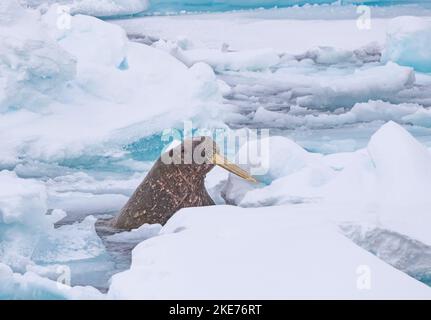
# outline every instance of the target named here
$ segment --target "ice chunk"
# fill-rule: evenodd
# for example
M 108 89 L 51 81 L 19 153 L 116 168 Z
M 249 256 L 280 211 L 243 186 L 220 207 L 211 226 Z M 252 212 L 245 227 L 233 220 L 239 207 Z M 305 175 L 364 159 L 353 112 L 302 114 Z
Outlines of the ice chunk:
M 18 178 L 14 172 L 4 170 L 0 172 L 0 225 L 3 224 L 21 223 L 31 225 L 45 224 L 44 217 L 47 210 L 46 200 L 47 198 L 46 189 L 43 183 L 34 180 Z
M 183 50 L 180 46 L 178 42 L 172 41 L 160 40 L 153 44 L 153 46 L 168 52 L 189 66 L 191 66 L 198 62 L 204 62 L 208 64 L 217 71 L 255 71 L 264 70 L 276 65 L 280 62 L 280 58 L 277 52 L 272 49 L 264 49 L 240 51 L 229 51 L 210 49 L 193 49 Z
M 96 257 L 104 253 L 105 249 L 99 237 L 97 236 L 94 225 L 97 219 L 92 216 L 87 216 L 82 222 L 69 225 L 63 225 L 45 236 L 40 237 L 39 241 L 32 254 L 32 260 L 37 263 L 41 264 L 54 263 L 62 263 L 77 260 L 82 260 Z
M 412 114 L 404 116 L 403 119 L 405 122 L 420 126 L 427 127 L 431 127 L 431 110 L 429 109 L 419 109 L 418 111 Z
M 71 27 L 62 29 L 55 27 L 58 17 L 57 10 L 57 6 L 52 6 L 49 11 L 42 16 L 43 20 L 49 31 L 63 49 L 73 55 L 78 60 L 78 68 L 83 63 L 87 68 L 90 65 L 101 65 L 119 67 L 126 58 L 127 54 L 127 37 L 123 29 L 115 25 L 108 24 L 96 18 L 83 15 L 78 15 L 71 18 Z M 84 42 L 88 43 L 91 42 L 92 46 L 83 46 Z
M 421 144 L 404 129 L 400 126 L 393 122 L 388 122 L 377 131 L 371 138 L 367 149 L 376 168 L 379 181 L 384 192 L 382 200 L 389 203 L 404 201 L 424 205 L 431 202 L 428 191 L 431 186 L 431 158 L 426 148 Z
M 87 299 L 103 299 L 103 295 L 99 291 L 92 287 L 71 287 L 59 282 L 53 281 L 49 279 L 41 277 L 31 271 L 24 274 L 13 273 L 13 272 L 7 265 L 0 263 L 0 300 L 5 299 Z
M 107 237 L 106 239 L 111 242 L 140 242 L 155 236 L 160 232 L 161 228 L 160 224 L 144 224 L 138 228 L 128 231 L 115 234 Z
M 18 0 L 22 3 L 33 7 L 40 6 L 45 6 L 56 3 L 67 7 L 71 14 L 83 14 L 101 17 L 120 16 L 134 14 L 144 11 L 149 7 L 149 0 Z
M 120 194 L 100 194 L 86 193 L 75 191 L 77 192 L 51 192 L 48 201 L 50 207 L 58 208 L 65 210 L 76 218 L 80 216 L 85 216 L 89 214 L 111 213 L 120 210 L 123 205 L 128 201 L 128 197 Z
M 236 156 L 236 162 L 243 165 L 250 173 L 253 169 L 257 169 L 262 172 L 255 177 L 264 184 L 269 184 L 274 180 L 294 173 L 307 166 L 313 166 L 317 161 L 319 155 L 309 153 L 290 139 L 278 136 L 272 136 L 272 137 L 249 141 L 249 142 L 241 147 Z M 239 204 L 247 192 L 253 189 L 262 187 L 262 185 L 251 184 L 234 175 L 230 174 L 228 180 L 222 192 L 223 196 L 228 203 Z M 259 153 L 259 144 L 262 148 Z
M 320 86 L 309 96 L 305 96 L 297 98 L 297 103 L 301 106 L 320 108 L 331 105 L 334 107 L 341 107 L 349 104 L 353 101 L 358 102 L 371 99 L 382 99 L 390 97 L 402 90 L 412 87 L 415 81 L 415 76 L 414 71 L 410 68 L 400 66 L 392 62 L 385 63 L 385 65 L 361 69 L 355 69 L 350 77 L 323 77 L 317 80 Z
M 62 88 L 70 80 L 74 78 L 76 70 L 76 63 L 72 56 L 60 48 L 56 42 L 46 36 L 46 30 L 41 26 L 38 13 L 23 9 L 14 1 L 6 1 L 1 4 L 0 11 L 0 72 L 2 76 L 0 80 L 0 113 L 10 109 L 26 108 L 31 109 L 40 109 L 48 103 L 53 92 Z
M 410 16 L 393 18 L 387 32 L 386 42 L 382 57 L 383 61 L 394 61 L 401 65 L 413 67 L 415 70 L 423 72 L 431 72 L 431 22 L 423 18 Z
M 10 166 L 19 163 L 18 158 L 52 162 L 51 160 L 77 159 L 84 155 L 89 158 L 91 154 L 105 155 L 143 137 L 159 132 L 163 128 L 178 126 L 182 119 L 196 119 L 195 126 L 219 126 L 221 121 L 216 116 L 223 110 L 221 88 L 211 69 L 201 64 L 189 69 L 170 55 L 148 46 L 129 42 L 123 30 L 116 26 L 91 17 L 79 15 L 71 17 L 71 29 L 59 29 L 56 25 L 55 5 L 41 18 L 35 13 L 35 18 L 18 20 L 9 27 L 1 29 L 0 36 L 4 34 L 21 35 L 20 43 L 32 43 L 33 39 L 40 39 L 40 45 L 44 50 L 31 55 L 31 60 L 42 59 L 36 66 L 44 66 L 47 60 L 54 73 L 48 73 L 32 69 L 24 58 L 23 70 L 10 68 L 7 79 L 11 79 L 4 88 L 7 97 L 21 99 L 14 112 L 0 113 L 0 137 L 4 144 L 0 153 L 0 162 Z M 38 86 L 46 82 L 47 86 L 35 93 L 33 82 L 17 80 L 28 70 L 33 77 L 43 78 L 35 82 Z M 6 98 L 3 110 L 11 109 L 12 102 Z M 77 68 L 77 73 L 69 72 L 67 61 Z M 21 60 L 20 52 L 13 52 L 11 58 Z M 24 15 L 32 10 L 20 9 Z M 171 110 L 182 110 L 181 116 Z M 38 99 L 42 95 L 43 103 Z
M 132 266 L 130 270 L 114 275 L 108 294 L 109 298 L 132 299 L 194 299 L 250 299 L 325 298 L 425 298 L 431 295 L 430 288 L 390 266 L 351 242 L 333 225 L 324 219 L 326 209 L 318 205 L 307 207 L 282 206 L 267 208 L 245 209 L 228 206 L 183 209 L 171 218 L 161 231 L 161 235 L 143 242 L 133 250 Z M 356 279 L 366 265 L 366 270 L 372 270 L 372 290 L 359 290 Z M 325 261 L 317 269 L 315 261 Z
M 408 103 L 394 104 L 380 100 L 369 100 L 368 102 L 356 103 L 350 110 L 343 112 L 343 110 L 338 113 L 335 112 L 330 114 L 326 113 L 312 114 L 297 114 L 293 109 L 293 112 L 283 113 L 268 110 L 262 107 L 258 108 L 253 117 L 253 121 L 272 127 L 281 128 L 293 128 L 304 127 L 312 129 L 341 127 L 347 125 L 365 122 L 382 121 L 388 121 L 392 120 L 399 123 L 410 124 L 414 124 L 426 127 L 430 127 L 429 114 L 429 110 L 418 104 L 412 103 Z M 293 108 L 299 108 L 293 105 Z
M 197 62 L 205 62 L 212 66 L 217 71 L 224 71 L 229 70 L 238 71 L 242 70 L 257 71 L 266 69 L 279 63 L 280 59 L 279 55 L 273 49 L 266 49 L 232 52 L 226 52 L 208 49 L 196 49 L 194 50 L 189 50 L 178 53 L 177 57 L 184 61 L 187 65 L 191 65 Z
M 370 225 L 353 224 L 343 224 L 341 227 L 344 233 L 356 243 L 363 248 L 373 253 L 380 258 L 394 267 L 407 273 L 417 279 L 420 279 L 428 284 L 431 277 L 431 247 L 421 242 L 399 233 L 393 231 Z
M 318 48 L 307 51 L 305 54 L 296 56 L 296 58 L 300 60 L 305 59 L 312 59 L 315 63 L 320 64 L 328 65 L 340 63 L 353 62 L 354 60 L 354 55 L 352 51 L 339 49 L 331 47 L 318 47 Z

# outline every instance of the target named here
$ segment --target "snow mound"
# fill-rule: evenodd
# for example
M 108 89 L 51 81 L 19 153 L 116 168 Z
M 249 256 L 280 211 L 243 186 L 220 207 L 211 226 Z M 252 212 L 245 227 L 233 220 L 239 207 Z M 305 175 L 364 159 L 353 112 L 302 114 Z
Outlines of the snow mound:
M 199 62 L 205 62 L 212 66 L 217 71 L 255 71 L 264 70 L 276 65 L 280 62 L 280 57 L 273 49 L 263 49 L 246 51 L 230 52 L 226 52 L 208 49 L 196 49 L 194 50 L 182 51 L 182 61 L 189 65 Z
M 108 294 L 108 298 L 131 299 L 205 299 L 338 298 L 429 298 L 431 294 L 430 288 L 388 265 L 351 242 L 334 226 L 322 219 L 325 210 L 318 206 L 307 208 L 274 207 L 270 208 L 248 209 L 226 206 L 184 209 L 172 217 L 161 231 L 161 235 L 139 244 L 133 251 L 132 265 L 130 270 L 114 275 Z M 371 270 L 370 288 L 364 290 L 361 284 L 362 273 Z
M 242 166 L 256 176 L 261 184 L 257 185 L 248 182 L 230 173 L 229 177 L 222 191 L 223 198 L 230 204 L 242 204 L 242 200 L 248 192 L 255 189 L 260 189 L 266 185 L 279 178 L 287 176 L 304 168 L 319 165 L 319 155 L 309 153 L 294 142 L 287 138 L 277 136 L 251 141 L 241 147 L 236 156 L 236 164 L 248 163 Z M 271 201 L 265 200 L 261 205 L 264 203 L 268 206 Z M 262 148 L 259 153 L 259 144 Z M 253 206 L 249 202 L 247 206 Z
M 287 138 L 277 138 L 272 141 L 270 150 L 275 147 L 281 153 L 269 153 L 269 174 L 255 177 L 266 183 L 253 185 L 230 176 L 219 189 L 226 202 L 244 207 L 253 207 L 279 205 L 319 204 L 333 208 L 331 217 L 338 221 L 354 221 L 375 224 L 411 237 L 427 244 L 431 243 L 431 239 L 426 231 L 428 222 L 431 223 L 431 218 L 426 209 L 431 206 L 427 192 L 431 187 L 431 157 L 429 151 L 402 127 L 391 121 L 381 127 L 372 137 L 367 148 L 349 153 L 338 153 L 325 156 L 309 153 Z
M 221 87 L 210 67 L 199 65 L 189 68 L 165 52 L 145 45 L 129 42 L 123 30 L 119 27 L 88 16 L 78 15 L 71 17 L 70 29 L 57 27 L 57 5 L 53 5 L 42 17 L 38 12 L 17 7 L 13 11 L 9 6 L 7 16 L 12 11 L 24 17 L 15 21 L 0 31 L 0 41 L 13 41 L 21 50 L 11 52 L 5 61 L 0 53 L 0 68 L 6 70 L 7 77 L 2 79 L 0 89 L 7 93 L 0 98 L 0 111 L 6 111 L 0 114 L 0 138 L 5 142 L 0 153 L 0 163 L 16 165 L 20 158 L 50 162 L 92 154 L 104 155 L 121 146 L 171 127 L 180 126 L 182 119 L 193 119 L 196 126 L 220 126 L 220 120 L 216 117 L 224 108 L 220 108 L 222 100 Z M 13 69 L 6 61 L 20 62 Z M 23 56 L 22 49 L 32 54 Z M 181 110 L 181 116 L 171 110 Z
M 40 299 L 44 300 L 57 299 L 103 299 L 103 295 L 99 291 L 92 287 L 87 286 L 85 287 L 71 287 L 61 283 L 39 276 L 32 272 L 27 272 L 23 274 L 15 273 L 5 264 L 0 263 L 0 300 L 7 299 Z
M 386 43 L 382 58 L 385 62 L 390 60 L 402 65 L 413 67 L 415 70 L 423 72 L 431 72 L 431 22 L 422 18 L 410 16 L 408 16 L 393 18 L 387 32 Z
M 385 64 L 373 67 L 368 67 L 361 69 L 355 69 L 349 77 L 341 76 L 328 76 L 316 79 L 318 85 L 312 95 L 300 97 L 297 100 L 298 105 L 306 107 L 322 108 L 332 105 L 333 108 L 348 105 L 354 101 L 356 102 L 389 98 L 404 89 L 411 88 L 415 82 L 415 74 L 413 68 L 404 67 L 390 61 Z
M 422 205 L 431 201 L 427 191 L 431 186 L 431 157 L 427 149 L 421 144 L 404 129 L 394 122 L 389 122 L 383 126 L 372 136 L 367 149 L 370 155 L 372 161 L 376 168 L 378 177 L 385 194 L 383 200 L 391 203 L 396 199 L 413 203 L 419 203 Z

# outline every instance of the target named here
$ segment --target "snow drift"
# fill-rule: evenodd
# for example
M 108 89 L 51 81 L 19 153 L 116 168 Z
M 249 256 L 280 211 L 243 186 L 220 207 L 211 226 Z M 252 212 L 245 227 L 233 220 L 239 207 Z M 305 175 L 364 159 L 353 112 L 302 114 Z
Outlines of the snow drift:
M 376 257 L 353 244 L 334 226 L 321 219 L 328 213 L 322 207 L 298 208 L 282 207 L 247 209 L 226 206 L 218 207 L 183 209 L 172 217 L 161 231 L 161 235 L 141 243 L 134 249 L 131 269 L 113 276 L 108 298 L 131 299 L 220 299 L 356 298 L 372 299 L 381 298 L 429 298 L 431 291 L 427 286 L 390 267 Z M 361 274 L 364 270 L 372 270 L 369 290 L 361 286 Z

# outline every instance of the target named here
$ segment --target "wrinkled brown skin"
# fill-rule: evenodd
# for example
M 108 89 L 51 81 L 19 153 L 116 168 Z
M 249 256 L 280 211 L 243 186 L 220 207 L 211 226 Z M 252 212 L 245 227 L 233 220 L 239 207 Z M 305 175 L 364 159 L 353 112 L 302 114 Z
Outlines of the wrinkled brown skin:
M 204 181 L 206 174 L 215 166 L 212 164 L 164 164 L 160 157 L 145 178 L 122 209 L 117 217 L 112 222 L 112 226 L 118 229 L 128 230 L 137 228 L 146 223 L 151 224 L 157 223 L 164 225 L 173 214 L 182 208 L 190 207 L 209 206 L 215 204 L 205 189 Z

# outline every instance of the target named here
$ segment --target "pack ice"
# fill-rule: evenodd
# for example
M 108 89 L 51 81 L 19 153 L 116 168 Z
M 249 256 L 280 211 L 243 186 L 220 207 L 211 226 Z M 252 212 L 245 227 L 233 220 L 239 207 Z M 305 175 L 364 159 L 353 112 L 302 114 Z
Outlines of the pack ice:
M 429 150 L 398 124 L 427 123 L 426 93 L 413 103 L 400 99 L 428 85 L 427 75 L 416 72 L 416 65 L 401 66 L 394 61 L 366 63 L 357 57 L 374 56 L 375 51 L 365 49 L 355 56 L 352 50 L 315 49 L 298 56 L 272 50 L 249 50 L 243 53 L 188 47 L 187 42 L 173 44 L 165 39 L 151 46 L 128 42 L 124 29 L 89 16 L 77 14 L 70 18 L 71 28 L 58 29 L 56 6 L 39 10 L 24 9 L 11 0 L 0 4 L 0 139 L 0 298 L 76 299 L 99 298 L 431 298 L 431 288 L 418 280 L 429 276 L 429 199 L 431 164 Z M 216 169 L 207 178 L 208 188 L 220 206 L 181 210 L 163 227 L 152 225 L 112 236 L 109 241 L 127 243 L 140 242 L 133 251 L 131 265 L 119 270 L 94 227 L 99 213 L 114 214 L 124 203 L 145 175 L 151 164 L 131 158 L 122 146 L 158 138 L 156 134 L 161 128 L 177 126 L 182 119 L 193 119 L 198 126 L 225 126 L 224 117 L 245 118 L 232 111 L 239 111 L 223 99 L 233 90 L 217 77 L 213 69 L 228 76 L 251 76 L 267 87 L 278 87 L 281 83 L 293 91 L 285 96 L 296 100 L 290 115 L 301 121 L 298 126 L 332 126 L 377 121 L 378 128 L 365 147 L 356 151 L 330 154 L 311 153 L 289 138 L 278 136 L 268 138 L 270 157 L 268 173 L 261 176 L 261 184 L 250 185 Z M 292 123 L 280 115 L 276 120 L 273 111 L 260 109 L 249 113 L 257 122 Z M 307 108 L 318 108 L 318 100 L 330 105 L 346 105 L 345 113 L 327 109 L 322 114 L 310 114 Z M 341 68 L 342 63 L 358 63 L 358 71 Z M 233 89 L 245 93 L 254 85 L 249 82 Z M 385 240 L 390 233 L 399 246 Z M 422 255 L 410 255 L 420 248 Z M 244 144 L 238 155 L 247 150 Z

